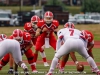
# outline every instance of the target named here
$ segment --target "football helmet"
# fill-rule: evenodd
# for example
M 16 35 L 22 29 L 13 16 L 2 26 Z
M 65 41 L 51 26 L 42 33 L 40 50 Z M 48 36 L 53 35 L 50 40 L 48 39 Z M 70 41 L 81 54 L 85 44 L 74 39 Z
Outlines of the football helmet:
M 7 37 L 5 34 L 4 34 L 0 34 L 0 41 L 2 41 L 8 38 Z
M 23 39 L 23 31 L 19 29 L 15 29 L 13 32 L 12 36 L 14 37 L 12 38 L 16 40 L 20 43 L 22 43 Z
M 71 22 L 67 22 L 64 26 L 64 28 L 75 28 L 74 24 Z
M 31 21 L 32 27 L 37 28 L 37 22 L 41 19 L 36 15 L 35 15 L 31 17 Z
M 84 39 L 88 40 L 88 35 L 86 31 L 84 30 L 82 30 L 81 33 L 83 35 Z
M 53 13 L 51 11 L 47 11 L 46 13 L 45 11 L 44 17 L 44 21 L 48 24 L 50 24 L 53 20 Z

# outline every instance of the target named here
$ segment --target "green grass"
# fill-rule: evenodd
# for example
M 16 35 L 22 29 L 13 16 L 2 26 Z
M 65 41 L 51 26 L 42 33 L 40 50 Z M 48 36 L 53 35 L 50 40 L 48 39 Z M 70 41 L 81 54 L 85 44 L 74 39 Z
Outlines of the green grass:
M 66 8 L 68 9 L 69 13 L 73 14 L 72 15 L 81 13 L 81 7 L 77 6 L 67 6 Z
M 100 25 L 99 24 L 97 25 L 76 25 L 75 27 L 81 30 L 85 29 L 89 30 L 94 34 L 95 40 L 100 40 Z M 76 66 L 74 65 L 75 66 L 66 65 L 65 72 L 68 72 L 65 74 L 57 74 L 59 73 L 53 75 L 94 75 L 96 74 L 92 74 L 91 71 L 90 66 L 85 66 L 84 72 L 85 70 L 86 72 L 86 74 L 81 73 L 83 74 L 74 73 L 78 71 L 76 71 Z M 0 34 L 3 33 L 4 33 L 9 36 L 11 35 L 13 30 L 17 28 L 22 29 L 23 31 L 23 27 L 0 27 Z M 54 52 L 53 48 L 47 48 L 49 49 L 45 49 L 46 54 L 47 58 L 47 60 L 52 60 L 52 59 L 54 56 Z M 99 52 L 100 49 L 98 48 L 93 48 L 94 59 L 96 62 L 100 62 L 100 50 Z M 45 67 L 44 68 L 43 63 L 38 63 L 40 61 L 37 61 L 37 69 L 39 72 L 47 72 L 49 69 L 49 67 Z M 7 73 L 9 68 L 9 64 L 8 64 L 4 67 L 3 68 L 0 72 L 0 75 L 9 75 Z M 76 52 L 76 56 L 78 60 L 78 61 L 83 62 L 81 61 L 86 61 L 84 58 L 77 53 Z M 36 75 L 45 75 L 45 73 L 39 73 L 37 74 Z M 30 73 L 31 73 L 31 71 L 30 67 L 28 63 L 26 63 L 29 68 Z M 23 60 L 26 60 L 26 58 L 27 57 L 23 56 Z M 21 73 L 22 70 L 19 66 L 19 70 Z M 40 56 L 40 54 L 38 60 L 42 60 Z M 55 69 L 55 72 L 58 72 L 58 69 Z M 69 61 L 72 61 L 71 57 L 70 59 L 69 57 Z M 35 75 L 34 73 L 29 75 Z M 69 73 L 71 72 L 75 74 L 73 74 Z M 62 26 L 58 27 L 61 28 L 62 28 Z M 99 67 L 100 69 L 100 66 L 98 66 Z M 19 74 L 22 75 L 24 74 Z M 34 49 L 33 50 L 34 52 Z
M 75 25 L 75 29 L 76 28 L 80 30 L 88 30 L 92 32 L 94 36 L 94 40 L 100 40 L 100 37 L 97 36 L 100 36 L 100 24 L 89 24 L 87 25 L 81 24 L 79 25 Z M 11 35 L 13 30 L 17 28 L 24 30 L 23 29 L 23 27 L 0 27 L 0 34 L 3 33 L 9 36 Z M 60 24 L 59 29 L 64 27 L 62 26 L 64 25 L 61 25 Z
M 85 68 L 83 73 L 80 74 L 76 71 L 76 66 L 74 65 L 75 66 L 66 65 L 65 70 L 65 74 L 60 74 L 58 74 L 58 69 L 55 69 L 54 73 L 55 71 L 55 74 L 53 75 L 65 75 L 68 74 L 66 75 L 71 75 L 75 74 L 73 75 L 94 75 L 96 74 L 92 74 L 91 71 L 90 66 L 85 66 L 84 64 L 84 68 Z M 45 75 L 46 72 L 49 70 L 49 67 L 45 67 L 44 68 L 43 63 L 38 63 L 38 60 L 37 63 L 37 70 L 40 72 L 42 72 L 42 73 L 39 73 L 35 75 Z M 47 56 L 47 60 L 52 60 L 52 59 L 54 55 L 54 50 L 51 48 L 47 49 L 45 49 L 46 55 Z M 100 54 L 99 56 L 100 53 L 97 51 L 100 49 L 95 49 L 94 47 L 93 52 L 95 59 L 96 62 L 99 62 L 99 60 Z M 2 74 L 3 75 L 7 75 L 7 72 L 9 68 L 9 64 L 8 64 L 4 67 L 3 68 L 1 72 L 0 70 L 0 75 Z M 81 57 L 77 52 L 76 55 L 76 56 L 79 62 L 80 60 L 82 62 L 83 61 L 87 61 L 85 59 Z M 19 66 L 19 69 L 18 69 L 20 73 L 23 71 Z M 30 68 L 29 69 L 30 73 L 31 73 L 31 70 L 29 64 L 26 65 Z M 40 54 L 38 59 L 39 61 L 42 60 L 40 56 Z M 27 57 L 23 56 L 23 60 L 26 60 L 26 58 Z M 69 57 L 69 61 L 73 61 L 70 59 Z M 84 73 L 85 71 L 87 73 L 85 74 Z M 34 74 L 30 74 L 30 75 L 34 75 Z M 74 73 L 72 74 L 70 74 L 72 73 L 70 72 Z M 19 74 L 22 75 L 24 74 Z M 45 72 L 44 74 L 43 72 Z M 33 48 L 33 50 L 34 50 L 34 49 Z M 49 64 L 50 64 L 50 63 L 49 62 Z M 99 67 L 100 69 L 100 66 Z M 56 74 L 56 72 L 57 72 L 57 73 Z

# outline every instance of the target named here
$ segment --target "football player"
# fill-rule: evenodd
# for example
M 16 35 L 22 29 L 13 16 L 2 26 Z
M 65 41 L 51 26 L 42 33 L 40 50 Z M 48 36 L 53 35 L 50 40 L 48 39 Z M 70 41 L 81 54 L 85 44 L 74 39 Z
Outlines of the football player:
M 87 41 L 87 48 L 86 48 L 88 52 L 88 53 L 94 60 L 93 52 L 92 54 L 92 49 L 94 46 L 94 37 L 92 33 L 90 31 L 86 30 L 81 30 L 84 31 L 86 33 L 87 33 L 88 36 Z M 93 72 L 94 73 L 95 72 L 92 68 L 91 66 L 92 73 Z
M 37 23 L 40 19 L 38 16 L 34 15 L 33 17 L 32 15 L 31 22 L 25 23 L 24 27 L 24 31 L 28 32 L 29 34 L 30 32 L 32 43 L 33 41 L 33 46 L 35 49 L 36 40 L 37 42 L 37 37 L 35 37 L 35 35 L 37 28 Z M 41 47 L 40 52 L 40 54 L 43 60 L 44 64 L 44 66 L 49 66 L 48 62 L 47 64 L 46 56 L 44 51 L 44 47 Z M 35 50 L 34 57 L 35 55 L 34 59 L 34 63 L 36 66 L 36 62 L 38 57 L 37 52 L 39 51 Z
M 88 53 L 92 58 L 95 58 L 93 57 L 92 49 L 94 47 L 94 37 L 93 37 L 93 34 L 90 31 L 87 30 L 83 30 L 85 33 L 87 33 L 88 36 L 88 38 L 87 38 L 87 48 L 86 48 L 88 52 Z M 64 68 L 67 61 L 68 60 L 68 57 L 69 55 L 65 55 L 62 60 L 62 58 L 61 65 L 60 65 L 60 69 L 59 70 L 62 73 L 64 72 Z M 76 57 L 75 57 L 74 52 L 71 52 L 70 55 L 73 60 L 77 65 L 79 65 L 79 62 L 77 61 Z M 69 24 L 70 22 L 67 23 L 63 26 L 69 28 L 72 27 L 73 28 L 74 26 L 73 24 Z M 92 69 L 92 67 L 91 67 L 91 71 L 94 73 L 96 72 Z M 70 26 L 70 25 L 73 25 L 73 26 Z M 68 24 L 69 24 L 69 25 Z M 70 27 L 69 26 L 70 26 Z
M 51 64 L 51 66 L 47 74 L 45 75 L 52 75 L 53 72 L 57 64 L 60 57 L 74 51 L 77 52 L 85 58 L 89 64 L 90 65 L 91 65 L 94 70 L 97 74 L 98 75 L 100 75 L 100 71 L 97 66 L 94 60 L 93 59 L 88 53 L 86 49 L 86 43 L 87 45 L 86 39 L 88 38 L 86 33 L 82 31 L 82 33 L 80 30 L 76 29 L 68 28 L 70 29 L 66 28 L 62 28 L 64 29 L 60 29 L 57 34 L 58 36 L 57 43 L 56 52 Z M 64 43 L 61 47 L 61 42 L 64 41 Z
M 7 60 L 9 60 L 9 54 L 11 54 L 13 57 L 16 64 L 23 68 L 24 72 L 25 72 L 25 75 L 29 75 L 29 73 L 28 73 L 28 69 L 25 63 L 24 64 L 22 60 L 21 52 L 20 52 L 20 45 L 19 42 L 15 40 L 11 40 L 11 39 L 6 39 L 8 37 L 5 35 L 4 34 L 0 34 L 0 59 L 2 60 L 0 61 L 0 71 L 3 66 L 5 66 L 6 64 L 2 64 L 2 62 L 7 63 L 5 62 L 5 59 Z M 5 56 L 8 58 L 5 58 Z M 4 56 L 4 57 L 3 57 Z M 2 57 L 3 57 L 3 58 Z M 1 58 L 2 58 L 2 59 Z
M 55 33 L 56 35 L 59 24 L 59 22 L 58 21 L 53 19 L 53 13 L 51 11 L 47 11 L 46 13 L 45 11 L 44 17 L 45 18 L 41 20 L 37 23 L 38 29 L 36 31 L 36 35 L 34 36 L 38 36 L 35 49 L 36 49 L 38 52 L 45 43 L 46 48 L 47 47 L 49 47 L 49 45 L 53 47 L 55 51 L 56 49 L 56 38 L 54 34 Z M 46 43 L 45 41 L 46 39 Z
M 25 32 L 23 32 L 23 31 L 19 29 L 15 29 L 10 37 L 10 39 L 12 39 L 16 40 L 20 43 L 20 47 L 22 48 L 20 48 L 22 56 L 24 54 L 25 54 L 27 58 L 28 62 L 30 65 L 33 73 L 37 73 L 36 67 L 35 67 L 33 59 L 34 59 L 34 55 L 31 49 L 32 45 L 31 37 L 29 33 Z M 14 65 L 12 64 L 11 64 L 12 66 L 9 66 L 12 67 Z M 11 63 L 13 62 L 13 60 L 11 60 Z M 19 72 L 14 72 L 17 74 Z M 10 68 L 10 72 L 11 70 L 11 68 Z M 15 70 L 17 71 L 17 69 Z
M 71 52 L 66 55 L 63 56 L 60 65 L 58 65 L 59 71 L 60 71 L 60 73 L 64 73 L 64 67 L 65 67 L 66 63 L 68 61 L 69 55 L 71 56 L 72 59 L 76 65 L 77 67 L 80 63 L 77 61 L 77 58 L 76 59 L 75 52 Z M 75 28 L 75 25 L 72 22 L 67 22 L 67 23 L 65 23 L 64 28 L 72 28 L 73 29 Z M 64 41 L 62 41 L 62 45 L 63 45 Z M 59 63 L 58 64 L 59 64 Z

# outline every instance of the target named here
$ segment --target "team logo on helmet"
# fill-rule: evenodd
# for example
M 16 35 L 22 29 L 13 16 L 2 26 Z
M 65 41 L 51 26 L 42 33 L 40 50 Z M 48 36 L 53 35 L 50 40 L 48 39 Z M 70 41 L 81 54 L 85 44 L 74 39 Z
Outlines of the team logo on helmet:
M 0 41 L 2 41 L 8 38 L 7 37 L 5 34 L 4 34 L 0 34 Z
M 33 15 L 35 16 L 32 16 L 31 21 L 32 27 L 36 28 L 37 26 L 37 24 L 40 19 L 37 15 Z
M 75 28 L 74 24 L 71 22 L 67 22 L 64 26 L 64 28 Z
M 20 42 L 20 44 L 23 40 L 23 31 L 19 29 L 15 29 L 13 32 L 12 37 L 13 35 L 13 39 L 14 39 Z

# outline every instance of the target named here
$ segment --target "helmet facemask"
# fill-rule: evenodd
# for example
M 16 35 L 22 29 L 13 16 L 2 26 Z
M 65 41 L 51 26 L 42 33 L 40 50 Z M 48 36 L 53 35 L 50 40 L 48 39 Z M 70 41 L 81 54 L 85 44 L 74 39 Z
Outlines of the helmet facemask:
M 32 27 L 35 29 L 37 29 L 37 22 L 31 21 Z
M 14 37 L 15 41 L 16 40 L 21 44 L 23 40 L 23 37 Z
M 17 29 L 13 31 L 13 39 L 17 40 L 20 44 L 21 43 L 23 42 L 23 32 L 21 30 Z
M 51 11 L 47 11 L 46 13 L 45 11 L 44 17 L 44 21 L 48 24 L 52 23 L 53 19 L 53 13 Z
M 53 21 L 53 17 L 44 17 L 44 21 L 48 24 L 49 24 Z

